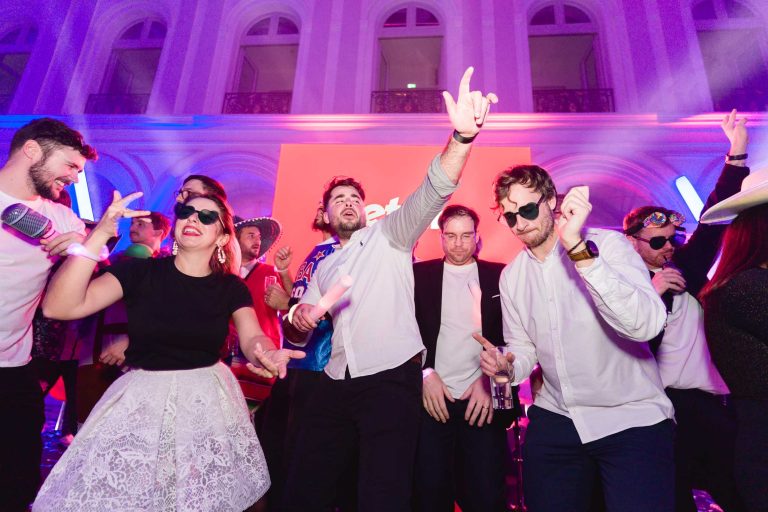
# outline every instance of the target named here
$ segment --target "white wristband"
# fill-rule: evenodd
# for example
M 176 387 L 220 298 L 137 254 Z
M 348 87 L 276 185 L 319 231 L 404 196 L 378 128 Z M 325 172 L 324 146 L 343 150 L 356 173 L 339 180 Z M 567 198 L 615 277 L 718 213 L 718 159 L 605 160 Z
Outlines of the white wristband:
M 88 250 L 85 246 L 79 243 L 73 243 L 68 246 L 66 250 L 66 254 L 73 256 L 79 256 L 87 258 L 97 262 L 100 262 L 108 258 L 109 254 L 109 250 L 106 246 L 102 246 L 98 256 L 97 255 Z
M 435 373 L 435 370 L 432 368 L 424 368 L 422 371 L 422 376 L 423 380 L 430 376 L 431 374 Z

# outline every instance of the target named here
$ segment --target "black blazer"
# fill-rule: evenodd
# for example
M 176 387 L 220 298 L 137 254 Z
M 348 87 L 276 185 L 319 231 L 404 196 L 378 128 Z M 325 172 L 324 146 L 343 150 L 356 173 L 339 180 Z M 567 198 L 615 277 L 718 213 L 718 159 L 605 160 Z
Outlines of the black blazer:
M 425 366 L 434 368 L 437 341 L 441 322 L 442 288 L 444 261 L 440 259 L 414 263 L 414 282 L 415 314 L 423 342 L 427 350 Z M 481 301 L 482 335 L 495 345 L 500 347 L 504 344 L 502 324 L 502 314 L 501 301 L 499 293 L 499 283 L 500 275 L 505 265 L 500 263 L 477 260 L 479 283 L 482 293 Z

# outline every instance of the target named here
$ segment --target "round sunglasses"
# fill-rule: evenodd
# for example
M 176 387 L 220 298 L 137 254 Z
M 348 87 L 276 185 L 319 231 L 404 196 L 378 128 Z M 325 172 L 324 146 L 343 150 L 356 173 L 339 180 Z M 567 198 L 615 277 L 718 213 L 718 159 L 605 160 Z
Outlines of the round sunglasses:
M 505 219 L 507 226 L 511 228 L 516 225 L 518 215 L 527 220 L 535 220 L 539 215 L 539 207 L 541 203 L 545 198 L 543 194 L 536 203 L 531 202 L 520 207 L 517 212 L 505 212 L 499 215 L 498 220 L 500 221 L 502 217 Z
M 209 225 L 213 224 L 218 220 L 224 228 L 224 224 L 220 217 L 219 212 L 205 209 L 197 210 L 192 206 L 188 204 L 177 203 L 174 207 L 174 213 L 178 219 L 183 220 L 188 218 L 196 213 L 200 222 L 205 225 Z
M 662 249 L 666 244 L 668 242 L 675 248 L 682 246 L 685 241 L 685 235 L 682 233 L 675 233 L 669 237 L 657 236 L 647 239 L 637 236 L 632 236 L 636 239 L 648 243 L 651 248 L 655 250 Z

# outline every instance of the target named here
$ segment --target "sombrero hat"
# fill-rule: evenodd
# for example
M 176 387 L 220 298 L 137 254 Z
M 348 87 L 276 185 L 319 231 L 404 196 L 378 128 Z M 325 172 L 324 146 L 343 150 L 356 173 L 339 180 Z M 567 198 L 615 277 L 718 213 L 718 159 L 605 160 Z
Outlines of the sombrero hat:
M 277 221 L 269 217 L 261 217 L 246 219 L 235 216 L 233 219 L 234 223 L 234 227 L 237 233 L 243 228 L 253 226 L 259 229 L 261 237 L 261 244 L 257 258 L 259 258 L 271 249 L 280 237 L 281 233 L 281 226 Z
M 707 224 L 719 223 L 732 220 L 740 213 L 749 208 L 768 202 L 768 167 L 750 174 L 742 183 L 740 192 L 716 204 L 706 211 L 701 217 L 700 222 Z

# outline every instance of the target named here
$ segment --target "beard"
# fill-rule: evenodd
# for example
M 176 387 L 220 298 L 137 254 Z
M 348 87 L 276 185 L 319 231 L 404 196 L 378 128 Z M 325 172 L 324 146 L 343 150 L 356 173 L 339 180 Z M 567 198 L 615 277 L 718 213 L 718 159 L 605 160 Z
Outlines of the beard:
M 529 240 L 522 240 L 525 245 L 530 249 L 537 248 L 546 242 L 552 234 L 554 230 L 554 220 L 552 214 L 542 210 L 542 219 L 539 231 L 534 237 Z
M 54 191 L 54 181 L 51 173 L 45 166 L 47 158 L 43 158 L 38 163 L 34 164 L 29 168 L 28 174 L 30 184 L 37 195 L 49 200 L 56 201 L 59 199 L 60 193 Z
M 349 239 L 355 231 L 359 230 L 365 226 L 365 222 L 362 217 L 354 220 L 332 219 L 330 226 L 335 234 L 342 239 Z

